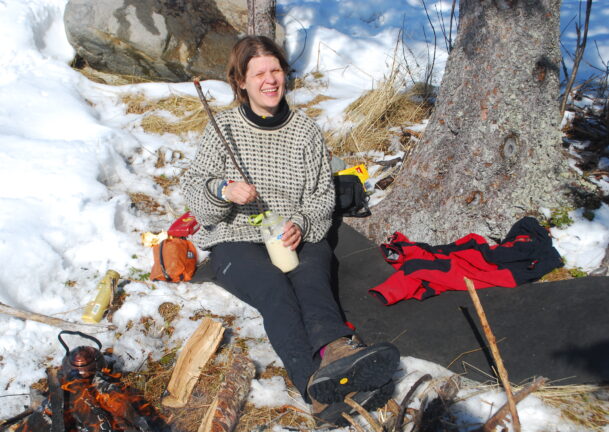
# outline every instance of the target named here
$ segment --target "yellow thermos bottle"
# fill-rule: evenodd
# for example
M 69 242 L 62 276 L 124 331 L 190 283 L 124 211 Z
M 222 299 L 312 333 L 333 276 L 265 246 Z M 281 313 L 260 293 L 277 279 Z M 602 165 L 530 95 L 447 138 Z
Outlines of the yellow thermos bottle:
M 113 270 L 108 270 L 97 286 L 97 293 L 95 299 L 86 305 L 82 317 L 82 321 L 89 323 L 98 323 L 112 300 L 116 286 L 120 277 L 119 273 Z

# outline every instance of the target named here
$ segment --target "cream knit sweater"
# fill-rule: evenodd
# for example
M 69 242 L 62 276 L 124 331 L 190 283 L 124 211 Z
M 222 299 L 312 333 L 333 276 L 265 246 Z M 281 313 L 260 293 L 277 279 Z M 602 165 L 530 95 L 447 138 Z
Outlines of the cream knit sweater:
M 263 128 L 248 120 L 241 106 L 218 114 L 216 120 L 231 148 L 239 165 L 251 183 L 255 185 L 265 210 L 270 210 L 299 225 L 303 233 L 303 241 L 316 242 L 324 238 L 330 226 L 335 198 L 328 153 L 318 126 L 301 111 L 293 111 L 281 125 L 273 128 Z M 263 242 L 258 228 L 249 224 L 249 216 L 260 213 L 255 202 L 243 206 L 223 201 L 216 193 L 224 180 L 242 181 L 242 177 L 234 166 L 221 141 L 211 124 L 208 124 L 194 160 L 181 179 L 182 191 L 188 206 L 202 227 L 194 236 L 195 243 L 202 249 L 207 249 L 218 243 L 239 241 Z

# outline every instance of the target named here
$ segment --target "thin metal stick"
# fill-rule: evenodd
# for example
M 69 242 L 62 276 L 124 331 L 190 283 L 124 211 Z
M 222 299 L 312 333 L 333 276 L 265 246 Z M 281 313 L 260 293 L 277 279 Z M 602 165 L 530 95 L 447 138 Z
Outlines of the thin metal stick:
M 233 152 L 228 143 L 224 137 L 216 121 L 209 105 L 205 97 L 201 87 L 199 78 L 197 76 L 193 81 L 198 94 L 201 101 L 207 113 L 211 123 L 224 146 L 230 157 L 235 167 L 238 171 L 246 184 L 251 184 L 247 177 L 238 164 L 235 157 Z M 256 199 L 256 203 L 258 207 L 259 212 L 264 216 L 264 211 L 259 197 L 257 195 Z

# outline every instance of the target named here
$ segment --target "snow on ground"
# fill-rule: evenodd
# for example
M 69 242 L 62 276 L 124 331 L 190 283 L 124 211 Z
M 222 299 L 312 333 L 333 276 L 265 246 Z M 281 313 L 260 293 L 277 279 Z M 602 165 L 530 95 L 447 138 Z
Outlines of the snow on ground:
M 124 287 L 128 297 L 112 318 L 119 331 L 97 333 L 104 346 L 111 347 L 124 359 L 126 369 L 138 368 L 150 353 L 155 359 L 190 336 L 198 323 L 187 318 L 202 310 L 237 317 L 234 326 L 238 335 L 249 338 L 250 352 L 260 370 L 279 361 L 266 339 L 258 313 L 213 284 L 193 285 L 138 282 L 151 267 L 151 251 L 140 244 L 140 233 L 165 229 L 185 208 L 178 192 L 165 197 L 153 176 L 175 177 L 193 155 L 196 136 L 148 135 L 138 125 L 138 115 L 126 113 L 120 96 L 140 92 L 153 99 L 180 94 L 197 95 L 192 84 L 143 84 L 114 87 L 91 82 L 68 66 L 74 54 L 65 37 L 62 15 L 66 0 L 0 0 L 0 237 L 0 302 L 14 307 L 79 322 L 83 306 L 93 297 L 98 280 L 110 267 L 133 281 Z M 370 2 L 279 0 L 279 14 L 287 31 L 287 48 L 299 76 L 306 77 L 317 70 L 324 73 L 324 93 L 337 99 L 324 102 L 320 125 L 327 128 L 340 126 L 342 109 L 388 74 L 400 28 L 412 53 L 413 74 L 422 74 L 429 47 L 422 30 L 430 37 L 430 29 L 420 1 L 408 0 L 400 4 L 387 0 Z M 64 353 L 57 340 L 57 328 L 0 314 L 0 419 L 16 414 L 27 404 L 29 385 L 45 376 L 45 367 L 58 365 Z M 609 240 L 609 209 L 603 205 L 592 222 L 582 217 L 580 209 L 571 213 L 574 222 L 569 228 L 552 230 L 557 247 L 570 266 L 589 271 L 599 265 Z M 521 420 L 525 430 L 578 430 L 555 411 L 533 397 L 522 403 Z M 606 20 L 609 8 L 596 0 L 589 46 L 597 42 L 599 55 L 589 51 L 583 74 L 609 60 Z M 293 403 L 306 409 L 302 399 L 289 393 L 282 381 L 274 378 L 254 382 L 249 400 L 258 405 Z M 459 409 L 461 425 L 485 421 L 490 407 L 504 403 L 501 394 L 492 390 L 465 399 Z M 403 357 L 396 397 L 405 393 L 417 378 L 428 372 L 438 378 L 451 373 L 440 366 L 412 357 Z M 129 195 L 137 193 L 157 197 L 167 214 L 152 215 L 136 210 Z M 171 334 L 165 331 L 158 309 L 163 302 L 178 304 L 181 309 Z M 232 100 L 227 84 L 209 80 L 201 84 L 220 106 Z M 437 30 L 439 11 L 446 14 L 451 2 L 428 3 Z M 439 46 L 434 82 L 439 84 L 447 52 Z M 563 23 L 576 13 L 578 1 L 563 1 Z M 155 167 L 158 150 L 167 156 L 165 166 Z M 572 50 L 573 33 L 565 30 L 565 47 Z M 305 90 L 292 96 L 299 101 L 315 96 Z M 140 320 L 150 316 L 155 324 L 149 329 Z M 383 197 L 376 194 L 373 204 Z

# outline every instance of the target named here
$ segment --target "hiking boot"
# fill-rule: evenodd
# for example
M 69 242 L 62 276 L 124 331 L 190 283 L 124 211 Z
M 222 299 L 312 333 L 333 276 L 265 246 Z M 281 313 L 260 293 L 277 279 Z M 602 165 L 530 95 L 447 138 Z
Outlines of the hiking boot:
M 307 390 L 311 398 L 326 404 L 342 401 L 347 394 L 354 392 L 363 392 L 373 390 L 380 387 L 391 379 L 398 366 L 400 357 L 399 352 L 395 346 L 386 342 L 377 344 L 369 347 L 363 344 L 357 336 L 340 338 L 327 345 L 319 368 L 309 379 Z
M 342 412 L 351 415 L 357 414 L 356 410 L 343 401 L 327 404 L 323 404 L 313 399 L 312 414 L 315 418 L 317 427 L 321 427 L 327 425 L 342 427 L 348 425 L 348 421 L 342 416 Z M 382 386 L 373 390 L 361 392 L 354 392 L 346 395 L 361 406 L 367 411 L 373 411 L 385 405 L 392 396 L 395 388 L 394 380 L 391 380 Z

